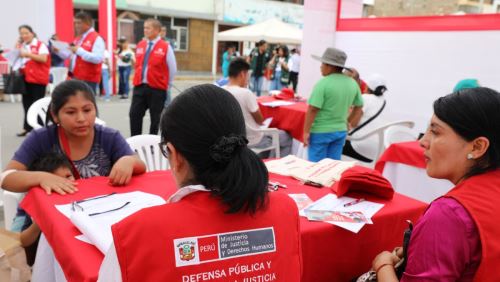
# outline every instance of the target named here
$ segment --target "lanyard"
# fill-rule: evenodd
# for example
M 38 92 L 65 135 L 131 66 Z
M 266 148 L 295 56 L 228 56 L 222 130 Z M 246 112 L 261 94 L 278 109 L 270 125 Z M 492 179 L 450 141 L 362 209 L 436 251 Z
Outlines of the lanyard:
M 63 129 L 59 126 L 57 127 L 59 139 L 61 143 L 63 151 L 67 158 L 71 166 L 72 172 L 75 179 L 81 179 L 80 175 L 73 162 L 71 159 L 71 153 L 68 141 Z

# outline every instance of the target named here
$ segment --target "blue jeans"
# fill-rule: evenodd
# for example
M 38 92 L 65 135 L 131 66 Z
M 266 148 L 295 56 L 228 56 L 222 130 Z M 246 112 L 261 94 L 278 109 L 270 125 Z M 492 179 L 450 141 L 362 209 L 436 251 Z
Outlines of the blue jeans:
M 102 83 L 105 94 L 105 99 L 110 99 L 111 93 L 110 88 L 109 77 L 110 79 L 109 69 L 102 69 Z
M 257 76 L 259 77 L 253 76 L 251 76 L 251 79 L 252 91 L 256 92 L 256 95 L 259 96 L 261 95 L 261 93 L 264 77 L 262 76 Z
M 280 90 L 284 87 L 283 86 L 281 82 L 281 71 L 276 71 L 278 72 L 275 72 L 273 80 L 271 82 L 269 91 L 270 90 Z
M 316 162 L 320 161 L 325 158 L 329 158 L 337 160 L 340 160 L 347 133 L 346 131 L 338 131 L 340 132 L 322 133 L 311 133 L 309 142 L 308 151 L 308 157 L 310 161 Z
M 118 94 L 121 95 L 128 96 L 130 88 L 129 87 L 129 81 L 131 70 L 131 66 L 120 66 L 118 67 L 119 75 L 119 89 Z

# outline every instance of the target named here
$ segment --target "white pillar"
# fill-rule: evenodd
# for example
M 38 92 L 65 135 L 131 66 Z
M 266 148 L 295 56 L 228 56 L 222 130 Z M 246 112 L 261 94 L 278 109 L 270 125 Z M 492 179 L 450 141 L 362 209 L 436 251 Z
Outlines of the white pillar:
M 219 29 L 219 25 L 218 21 L 214 21 L 214 26 L 213 41 L 213 45 L 212 64 L 212 74 L 215 80 L 216 77 L 217 65 L 217 59 L 218 45 L 217 34 Z
M 337 2 L 340 0 L 305 0 L 304 7 L 304 20 L 303 37 L 301 49 L 301 67 L 299 75 L 298 94 L 304 97 L 309 97 L 315 83 L 321 78 L 320 67 L 320 62 L 311 58 L 311 54 L 315 54 L 321 56 L 324 51 L 327 47 L 334 47 L 335 43 L 336 22 L 337 14 Z

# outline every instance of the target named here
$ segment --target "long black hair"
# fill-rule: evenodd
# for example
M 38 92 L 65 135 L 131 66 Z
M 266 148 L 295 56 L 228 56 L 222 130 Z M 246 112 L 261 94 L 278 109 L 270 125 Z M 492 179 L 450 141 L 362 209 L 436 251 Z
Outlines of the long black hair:
M 74 79 L 65 81 L 56 86 L 52 93 L 51 97 L 51 101 L 47 113 L 47 117 L 46 124 L 49 124 L 49 122 L 54 122 L 51 112 L 56 116 L 59 112 L 59 111 L 67 102 L 70 97 L 79 94 L 83 95 L 86 99 L 93 103 L 96 110 L 96 116 L 98 115 L 98 111 L 94 93 L 90 87 L 85 82 L 78 80 Z
M 188 162 L 194 174 L 193 182 L 203 185 L 228 206 L 227 213 L 235 213 L 241 211 L 248 212 L 252 214 L 266 205 L 267 199 L 268 172 L 266 166 L 258 156 L 248 148 L 245 131 L 245 125 L 242 111 L 236 99 L 227 91 L 219 87 L 209 84 L 204 84 L 189 88 L 175 98 L 163 113 L 160 123 L 162 143 L 170 142 Z
M 483 87 L 478 88 L 464 89 L 440 98 L 433 103 L 434 114 L 441 120 L 447 124 L 460 136 L 467 141 L 471 141 L 479 137 L 486 137 L 490 143 L 486 153 L 472 166 L 466 175 L 468 177 L 496 169 L 500 167 L 500 129 L 499 125 L 500 117 L 500 93 L 492 89 Z

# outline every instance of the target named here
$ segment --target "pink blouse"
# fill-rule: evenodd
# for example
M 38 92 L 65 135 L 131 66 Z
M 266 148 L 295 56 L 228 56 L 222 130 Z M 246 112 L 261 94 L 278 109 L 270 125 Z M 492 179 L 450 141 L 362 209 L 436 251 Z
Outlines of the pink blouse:
M 408 261 L 406 269 L 401 281 L 405 282 L 416 281 L 472 281 L 481 259 L 481 246 L 479 234 L 474 221 L 464 207 L 454 199 L 443 197 L 433 202 L 425 213 L 415 226 L 410 241 L 408 252 Z

